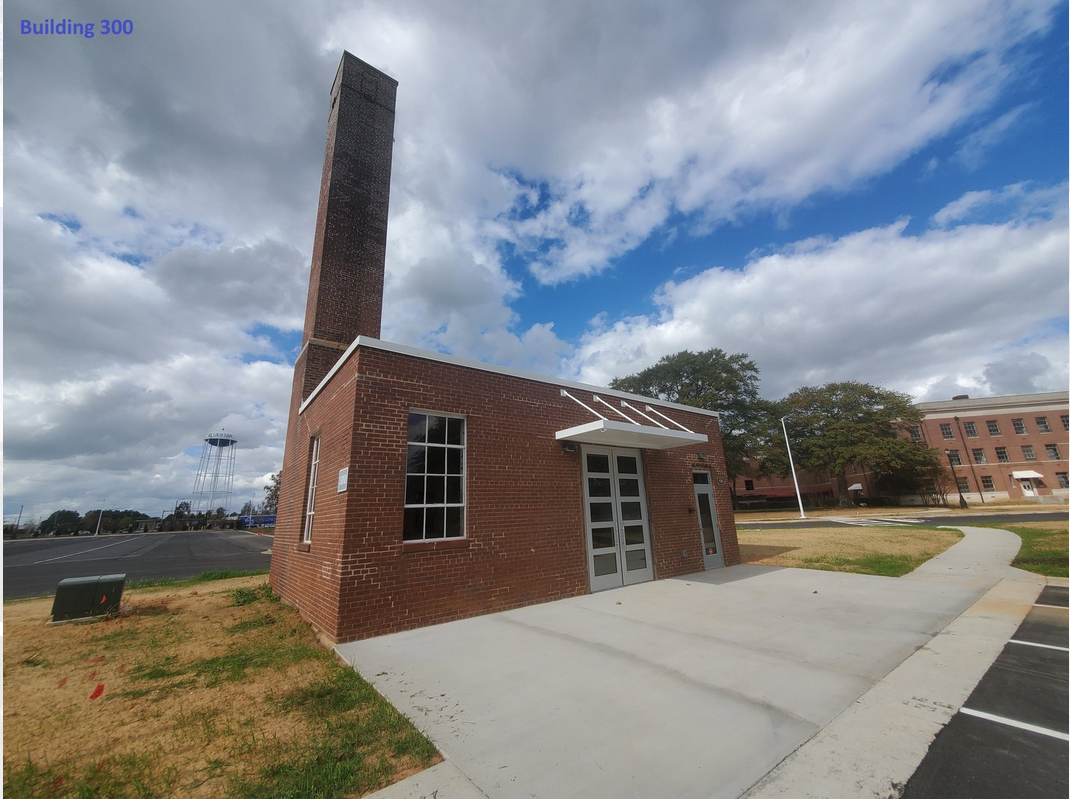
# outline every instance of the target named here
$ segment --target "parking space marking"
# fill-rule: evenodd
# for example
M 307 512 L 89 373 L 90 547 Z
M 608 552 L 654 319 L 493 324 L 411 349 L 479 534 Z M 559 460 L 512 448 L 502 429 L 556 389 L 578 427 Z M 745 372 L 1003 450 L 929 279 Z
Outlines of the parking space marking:
M 133 538 L 127 538 L 123 540 L 114 542 L 90 549 L 58 556 L 35 562 L 29 565 L 36 565 L 66 558 L 79 556 L 102 549 L 121 544 L 126 543 L 132 540 L 138 540 L 140 536 L 137 539 Z
M 1034 607 L 1056 608 L 1065 610 L 1070 609 L 1065 605 L 1055 605 L 1038 603 L 1034 603 Z
M 1070 735 L 1060 732 L 984 712 L 970 709 L 966 707 L 961 707 L 959 712 L 968 715 L 1008 726 L 1033 732 L 1061 740 L 1070 742 Z
M 1070 652 L 1070 648 L 1044 644 L 1021 640 L 1011 639 L 1007 642 L 1017 644 L 1042 648 L 1066 652 Z

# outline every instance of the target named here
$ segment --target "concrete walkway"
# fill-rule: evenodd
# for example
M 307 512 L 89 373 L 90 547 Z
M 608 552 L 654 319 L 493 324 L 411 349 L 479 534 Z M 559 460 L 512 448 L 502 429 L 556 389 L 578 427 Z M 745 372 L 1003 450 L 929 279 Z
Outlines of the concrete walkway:
M 338 646 L 336 650 L 433 739 L 448 761 L 376 794 L 380 799 L 406 797 L 738 797 L 751 790 L 750 796 L 888 796 L 913 772 L 935 734 L 968 695 L 1039 593 L 1044 579 L 1007 567 L 1020 542 L 1011 532 L 964 527 L 966 538 L 907 577 L 897 579 L 816 571 L 745 566 L 635 586 Z

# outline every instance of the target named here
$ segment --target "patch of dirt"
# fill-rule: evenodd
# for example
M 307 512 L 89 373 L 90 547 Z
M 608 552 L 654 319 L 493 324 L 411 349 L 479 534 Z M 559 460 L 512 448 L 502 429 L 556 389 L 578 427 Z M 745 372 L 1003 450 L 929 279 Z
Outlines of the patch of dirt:
M 177 588 L 130 589 L 122 601 L 131 613 L 96 623 L 47 627 L 52 598 L 5 603 L 3 745 L 6 776 L 32 759 L 37 765 L 92 764 L 125 754 L 147 755 L 152 761 L 152 780 L 174 781 L 161 795 L 221 796 L 227 775 L 252 773 L 290 745 L 316 734 L 308 714 L 283 712 L 279 702 L 286 693 L 324 678 L 332 664 L 329 658 L 301 656 L 310 649 L 323 649 L 294 611 L 266 598 L 245 606 L 233 607 L 230 592 L 238 588 L 254 589 L 266 583 L 263 575 Z M 270 666 L 246 668 L 238 679 L 228 671 L 238 638 Z M 399 770 L 412 770 L 412 763 L 398 763 Z
M 754 530 L 738 530 L 738 537 L 743 563 L 792 567 L 804 566 L 807 561 L 840 558 L 855 559 L 873 555 L 896 555 L 930 558 L 946 550 L 960 539 L 960 535 L 953 531 L 921 529 L 912 527 L 851 527 Z

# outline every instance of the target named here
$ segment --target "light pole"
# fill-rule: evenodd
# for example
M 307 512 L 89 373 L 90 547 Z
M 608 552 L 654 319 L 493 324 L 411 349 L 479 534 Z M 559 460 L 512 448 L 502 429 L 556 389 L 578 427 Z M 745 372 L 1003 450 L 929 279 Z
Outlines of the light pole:
M 803 504 L 794 465 L 790 447 L 790 442 L 787 433 L 785 420 L 790 414 L 781 417 L 782 427 L 785 439 L 794 485 L 799 507 L 801 519 L 805 519 L 805 513 L 803 508 Z
M 968 505 L 960 487 L 958 486 L 957 475 L 955 469 L 955 465 L 951 457 L 952 450 L 946 448 L 944 451 L 950 466 L 959 496 L 960 509 L 967 509 Z
M 98 513 L 98 519 L 94 536 L 99 536 L 100 529 L 103 512 L 103 502 L 102 507 Z

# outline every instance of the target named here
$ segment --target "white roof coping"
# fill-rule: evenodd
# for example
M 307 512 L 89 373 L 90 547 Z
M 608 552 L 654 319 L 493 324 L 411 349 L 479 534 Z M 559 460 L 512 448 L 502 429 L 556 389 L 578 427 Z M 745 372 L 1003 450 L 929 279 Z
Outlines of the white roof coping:
M 708 436 L 683 430 L 676 430 L 604 419 L 594 421 L 555 432 L 555 438 L 558 440 L 606 446 L 661 450 L 708 442 Z
M 359 335 L 300 406 L 299 413 L 303 412 L 313 400 L 358 348 L 375 349 L 427 360 L 563 387 L 572 388 L 645 403 L 655 403 L 659 406 L 716 418 L 720 418 L 718 412 L 696 407 L 569 380 L 463 358 Z
M 1067 407 L 1070 402 L 1070 392 L 1066 391 L 972 398 L 966 399 L 929 401 L 915 403 L 915 407 L 927 415 L 942 412 L 995 411 L 1001 408 L 1042 407 Z

